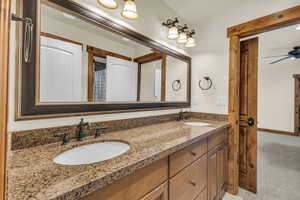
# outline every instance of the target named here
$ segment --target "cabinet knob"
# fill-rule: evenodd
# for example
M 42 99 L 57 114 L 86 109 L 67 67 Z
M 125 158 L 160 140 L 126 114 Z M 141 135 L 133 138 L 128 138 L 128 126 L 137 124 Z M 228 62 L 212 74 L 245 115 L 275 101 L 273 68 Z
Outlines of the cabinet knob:
M 190 154 L 193 156 L 196 156 L 196 153 L 191 151 L 190 150 Z
M 196 183 L 192 181 L 189 181 L 190 184 L 195 187 L 196 185 Z

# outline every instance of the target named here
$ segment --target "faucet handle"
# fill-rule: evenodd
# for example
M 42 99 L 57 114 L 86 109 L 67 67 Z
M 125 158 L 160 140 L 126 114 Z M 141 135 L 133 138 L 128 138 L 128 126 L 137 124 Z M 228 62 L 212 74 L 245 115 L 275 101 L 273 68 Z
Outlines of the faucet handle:
M 95 130 L 95 138 L 100 137 L 98 136 L 104 135 L 104 131 L 108 128 L 106 127 L 96 127 Z
M 68 138 L 69 133 L 67 132 L 56 132 L 58 133 L 54 133 L 54 137 L 58 137 L 62 138 L 62 145 L 65 145 L 69 143 L 69 139 Z
M 79 124 L 79 126 L 88 126 L 89 128 L 89 122 L 84 122 L 84 119 L 82 117 Z

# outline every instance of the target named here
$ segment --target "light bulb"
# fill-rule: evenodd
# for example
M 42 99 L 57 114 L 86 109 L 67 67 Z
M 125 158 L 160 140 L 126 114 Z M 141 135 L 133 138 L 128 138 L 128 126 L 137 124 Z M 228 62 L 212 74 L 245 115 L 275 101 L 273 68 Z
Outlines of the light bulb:
M 118 6 L 117 2 L 114 0 L 97 0 L 98 3 L 102 6 L 109 9 L 116 9 Z
M 189 48 L 197 46 L 196 45 L 194 38 L 190 37 L 189 36 L 187 43 L 186 42 L 185 47 Z
M 187 36 L 185 32 L 181 32 L 179 35 L 179 37 L 177 41 L 178 44 L 185 44 L 187 41 Z
M 136 3 L 132 0 L 126 0 L 123 11 L 122 10 L 121 16 L 127 19 L 134 20 L 138 18 Z
M 172 26 L 174 27 L 169 28 L 169 30 L 167 38 L 173 40 L 177 39 L 179 36 L 178 30 L 176 26 Z

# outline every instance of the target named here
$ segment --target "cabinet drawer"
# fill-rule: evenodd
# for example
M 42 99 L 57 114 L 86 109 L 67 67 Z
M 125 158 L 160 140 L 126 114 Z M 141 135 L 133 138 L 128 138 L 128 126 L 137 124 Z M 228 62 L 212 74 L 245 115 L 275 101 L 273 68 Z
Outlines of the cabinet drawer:
M 168 183 L 166 182 L 160 186 L 150 193 L 146 195 L 146 196 L 139 200 L 168 200 Z
M 166 181 L 168 178 L 168 159 L 163 159 L 151 165 L 136 171 L 136 172 L 117 181 L 83 198 L 85 200 L 138 200 Z
M 208 137 L 208 150 L 211 150 L 212 149 L 218 145 L 225 141 L 226 135 L 226 131 L 223 130 Z
M 203 157 L 199 159 L 176 175 L 170 181 L 170 200 L 194 200 L 207 185 L 207 157 L 205 154 Z
M 184 168 L 189 165 L 193 162 L 200 158 L 201 156 L 207 152 L 207 139 L 204 139 L 182 150 L 175 153 L 170 156 L 170 176 L 172 177 L 175 175 Z
M 201 193 L 195 200 L 207 200 L 207 186 Z

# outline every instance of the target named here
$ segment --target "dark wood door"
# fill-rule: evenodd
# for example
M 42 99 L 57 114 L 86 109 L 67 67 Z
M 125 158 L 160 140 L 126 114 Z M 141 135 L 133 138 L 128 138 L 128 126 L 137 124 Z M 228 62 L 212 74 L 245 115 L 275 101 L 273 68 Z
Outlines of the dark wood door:
M 299 136 L 300 128 L 300 115 L 299 117 L 300 111 L 300 74 L 296 74 L 294 75 L 295 81 L 295 92 L 294 109 L 294 134 L 297 136 Z
M 239 140 L 239 185 L 243 188 L 252 192 L 256 193 L 257 187 L 257 87 L 258 65 L 258 38 L 253 38 L 253 39 L 242 41 L 240 47 L 240 114 L 239 119 L 240 123 L 239 127 L 240 131 Z

